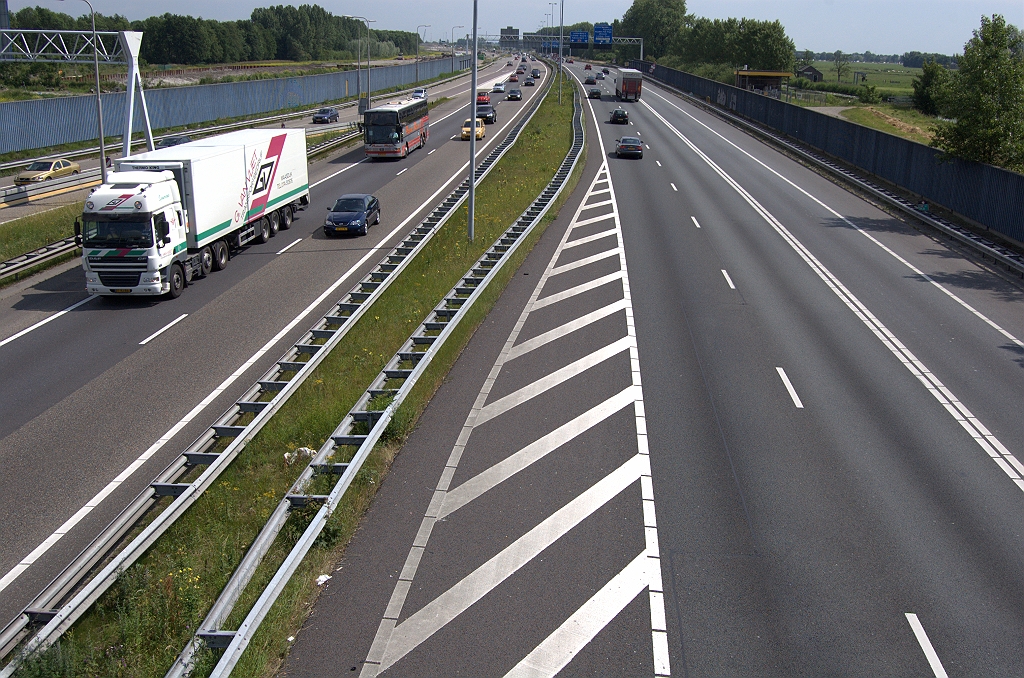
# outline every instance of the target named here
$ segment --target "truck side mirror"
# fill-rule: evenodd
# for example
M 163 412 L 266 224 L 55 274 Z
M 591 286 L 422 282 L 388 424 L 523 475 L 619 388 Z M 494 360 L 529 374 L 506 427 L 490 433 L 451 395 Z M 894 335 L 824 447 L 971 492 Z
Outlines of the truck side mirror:
M 83 242 L 81 231 L 81 225 L 80 221 L 76 218 L 74 225 L 74 240 L 77 246 L 82 246 Z

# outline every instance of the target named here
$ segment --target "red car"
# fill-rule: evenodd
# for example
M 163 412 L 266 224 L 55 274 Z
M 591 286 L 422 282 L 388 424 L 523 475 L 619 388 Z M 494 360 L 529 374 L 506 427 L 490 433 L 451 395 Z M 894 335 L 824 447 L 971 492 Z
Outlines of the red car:
M 584 70 L 592 70 L 592 65 L 588 63 L 584 65 Z
M 518 75 L 514 74 L 511 74 L 508 79 L 509 82 L 518 82 L 519 80 Z
M 477 104 L 490 104 L 491 100 L 488 92 L 478 92 L 477 97 Z

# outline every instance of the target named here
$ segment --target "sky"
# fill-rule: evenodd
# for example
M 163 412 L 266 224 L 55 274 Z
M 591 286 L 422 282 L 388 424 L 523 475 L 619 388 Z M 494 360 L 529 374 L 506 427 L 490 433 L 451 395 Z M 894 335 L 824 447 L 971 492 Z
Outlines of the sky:
M 770 0 L 687 0 L 687 12 L 711 18 L 743 17 L 781 21 L 799 50 L 859 52 L 870 51 L 879 54 L 900 54 L 911 51 L 957 54 L 979 25 L 981 15 L 1002 14 L 1013 25 L 1024 26 L 1024 0 Z M 376 19 L 375 28 L 415 31 L 417 24 L 432 24 L 425 31 L 427 40 L 449 39 L 453 24 L 472 25 L 472 4 L 467 0 L 456 3 L 445 0 L 388 0 L 386 14 L 381 7 L 355 0 L 304 0 L 300 2 L 273 0 L 260 4 L 254 0 L 176 0 L 172 5 L 163 0 L 92 0 L 97 13 L 121 14 L 133 20 L 170 11 L 209 19 L 230 20 L 248 18 L 254 7 L 275 4 L 319 4 L 335 14 L 354 14 Z M 512 26 L 529 33 L 546 24 L 545 14 L 552 8 L 545 0 L 520 0 L 516 2 L 492 2 L 479 2 L 478 25 L 483 32 L 496 35 L 501 27 Z M 622 17 L 632 0 L 569 0 L 565 4 L 565 23 L 610 21 Z M 11 11 L 37 5 L 76 15 L 82 14 L 86 4 L 72 0 L 7 0 Z M 456 36 L 464 35 L 467 29 L 457 29 Z

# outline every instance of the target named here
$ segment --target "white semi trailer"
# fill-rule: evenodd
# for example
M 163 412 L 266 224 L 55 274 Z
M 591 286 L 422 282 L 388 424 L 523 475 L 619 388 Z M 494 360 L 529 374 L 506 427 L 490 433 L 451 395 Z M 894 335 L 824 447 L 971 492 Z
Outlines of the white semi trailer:
M 104 183 L 87 197 L 81 223 L 76 221 L 75 232 L 82 249 L 87 292 L 98 295 L 153 296 L 165 294 L 176 298 L 190 281 L 226 267 L 231 251 L 253 241 L 262 242 L 291 225 L 294 213 L 310 203 L 304 130 L 248 130 L 220 135 L 120 159 Z

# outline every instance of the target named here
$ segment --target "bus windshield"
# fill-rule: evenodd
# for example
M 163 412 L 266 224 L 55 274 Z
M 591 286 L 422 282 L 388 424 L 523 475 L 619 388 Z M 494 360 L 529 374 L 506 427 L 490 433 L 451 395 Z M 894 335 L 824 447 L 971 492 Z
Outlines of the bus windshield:
M 365 129 L 365 143 L 370 144 L 397 144 L 400 140 L 400 133 L 403 127 L 393 124 L 387 125 L 368 125 Z
M 151 248 L 154 242 L 152 225 L 147 215 L 132 215 L 131 220 L 115 221 L 98 220 L 94 217 L 85 217 L 82 234 L 84 247 L 115 248 Z

